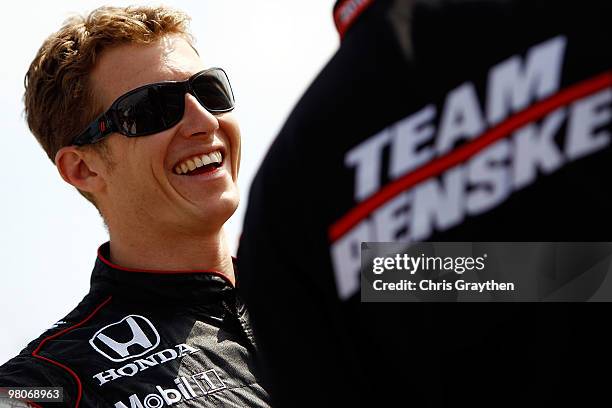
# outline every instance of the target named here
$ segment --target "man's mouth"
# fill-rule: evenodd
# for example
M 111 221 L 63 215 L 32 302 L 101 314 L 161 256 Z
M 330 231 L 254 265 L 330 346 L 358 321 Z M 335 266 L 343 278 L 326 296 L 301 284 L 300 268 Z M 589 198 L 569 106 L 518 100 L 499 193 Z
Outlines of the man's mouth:
M 220 149 L 209 153 L 198 155 L 182 161 L 175 166 L 174 169 L 175 174 L 190 176 L 212 172 L 221 166 L 223 161 L 223 157 Z

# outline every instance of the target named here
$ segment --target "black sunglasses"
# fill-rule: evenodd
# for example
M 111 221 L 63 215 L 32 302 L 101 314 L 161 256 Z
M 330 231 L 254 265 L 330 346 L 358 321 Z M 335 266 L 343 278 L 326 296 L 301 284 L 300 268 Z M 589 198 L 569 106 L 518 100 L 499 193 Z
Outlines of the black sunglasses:
M 116 99 L 108 110 L 97 118 L 79 135 L 73 139 L 72 144 L 80 146 L 97 142 L 113 132 L 118 132 L 129 137 L 145 136 L 166 130 L 177 124 L 183 117 L 185 106 L 185 93 L 189 92 L 196 98 L 203 107 L 213 114 L 231 111 L 234 107 L 234 97 L 227 75 L 222 68 L 212 68 L 198 72 L 185 81 L 170 81 L 148 84 L 130 91 Z

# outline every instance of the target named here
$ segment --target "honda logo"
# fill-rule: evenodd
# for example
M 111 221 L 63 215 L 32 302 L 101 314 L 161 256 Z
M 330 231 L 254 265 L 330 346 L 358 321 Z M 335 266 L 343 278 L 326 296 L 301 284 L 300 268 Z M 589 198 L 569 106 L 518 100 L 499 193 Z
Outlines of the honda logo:
M 119 362 L 144 355 L 159 345 L 160 339 L 158 332 L 150 321 L 145 317 L 138 315 L 128 315 L 121 320 L 115 323 L 106 326 L 96 332 L 89 342 L 94 349 L 101 354 L 112 361 Z

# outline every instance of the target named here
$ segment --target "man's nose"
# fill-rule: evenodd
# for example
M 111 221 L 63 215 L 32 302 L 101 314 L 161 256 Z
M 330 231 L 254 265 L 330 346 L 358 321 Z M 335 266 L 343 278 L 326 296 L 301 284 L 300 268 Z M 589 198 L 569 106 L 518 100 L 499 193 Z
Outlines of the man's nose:
M 182 120 L 183 124 L 184 132 L 186 136 L 192 136 L 205 133 L 207 134 L 211 134 L 219 128 L 219 123 L 216 117 L 202 106 L 202 104 L 194 96 L 189 93 L 185 93 L 185 108 L 184 115 Z

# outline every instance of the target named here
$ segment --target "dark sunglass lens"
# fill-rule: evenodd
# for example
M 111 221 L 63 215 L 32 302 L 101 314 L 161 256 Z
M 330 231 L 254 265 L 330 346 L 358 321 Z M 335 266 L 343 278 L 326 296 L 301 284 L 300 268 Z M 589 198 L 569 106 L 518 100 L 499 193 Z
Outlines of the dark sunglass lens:
M 117 105 L 117 117 L 121 131 L 128 135 L 133 136 L 155 133 L 170 128 L 180 120 L 183 110 L 183 99 L 184 91 L 175 85 L 156 85 L 148 87 L 142 89 L 124 97 Z
M 232 109 L 234 105 L 233 96 L 228 78 L 224 72 L 220 70 L 211 70 L 195 78 L 192 84 L 193 91 L 203 106 L 210 111 L 227 111 Z
M 173 126 L 181 120 L 184 112 L 184 101 L 185 89 L 184 85 L 172 84 L 160 86 L 157 101 L 159 109 L 161 112 L 161 116 L 164 126 L 164 130 Z

